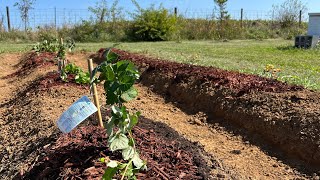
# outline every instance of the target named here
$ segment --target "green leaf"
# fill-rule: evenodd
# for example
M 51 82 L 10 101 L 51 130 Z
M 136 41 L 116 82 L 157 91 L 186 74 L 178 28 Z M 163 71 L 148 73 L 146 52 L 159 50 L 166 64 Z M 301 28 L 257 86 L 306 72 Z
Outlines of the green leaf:
M 75 77 L 76 83 L 79 78 L 80 77 L 78 73 Z
M 116 168 L 118 166 L 118 162 L 117 161 L 113 161 L 111 160 L 107 165 L 107 167 Z
M 116 174 L 118 169 L 116 168 L 110 168 L 110 167 L 106 169 L 104 174 L 102 178 L 104 180 L 112 180 L 113 176 Z
M 110 149 L 112 152 L 117 150 L 121 150 L 125 149 L 129 147 L 129 140 L 124 134 L 120 134 L 116 136 L 113 140 L 110 145 Z
M 122 170 L 126 168 L 127 164 L 128 163 L 120 163 L 118 167 L 121 171 Z
M 130 89 L 122 93 L 124 94 L 121 95 L 121 99 L 126 102 L 130 101 L 134 99 L 138 96 L 138 94 L 137 90 L 133 87 L 130 88 Z
M 105 158 L 100 158 L 100 160 L 99 158 L 100 162 L 105 163 Z
M 115 94 L 115 91 L 108 90 L 106 96 L 107 100 L 106 98 L 106 104 L 111 105 L 119 102 L 117 94 Z
M 111 62 L 115 62 L 118 58 L 119 56 L 115 53 L 110 50 L 109 51 L 107 55 L 107 61 L 113 63 Z
M 135 151 L 133 147 L 131 146 L 129 146 L 129 147 L 125 149 L 122 151 L 122 155 L 124 159 L 124 160 L 128 160 L 132 158 L 133 158 L 133 157 L 135 153 Z
M 112 112 L 118 116 L 122 116 L 123 112 L 122 109 L 121 109 L 116 106 L 111 106 L 111 108 Z
M 107 132 L 107 134 L 109 137 L 113 135 L 113 126 L 114 128 L 115 117 L 111 117 L 108 122 L 106 126 Z
M 111 66 L 107 66 L 106 69 L 107 73 L 107 77 L 108 81 L 114 81 L 115 79 L 115 74 Z
M 134 155 L 133 160 L 132 158 L 133 164 L 134 164 L 136 168 L 141 169 L 146 169 L 146 165 L 144 161 L 140 159 L 139 154 L 136 152 Z
M 125 71 L 129 65 L 130 64 L 129 61 L 120 61 L 116 63 L 117 71 L 122 72 L 120 71 Z
M 135 114 L 137 115 L 130 115 L 130 120 L 128 128 L 129 129 L 131 130 L 138 122 L 138 117 L 140 113 L 139 111 L 138 113 Z

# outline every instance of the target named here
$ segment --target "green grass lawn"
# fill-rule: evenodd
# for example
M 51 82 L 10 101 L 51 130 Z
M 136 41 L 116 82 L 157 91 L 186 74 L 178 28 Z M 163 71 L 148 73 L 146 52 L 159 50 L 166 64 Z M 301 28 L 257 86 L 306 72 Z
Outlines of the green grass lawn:
M 293 41 L 277 40 L 265 40 L 261 41 L 249 40 L 234 40 L 227 42 L 205 41 L 195 41 L 169 42 L 152 42 L 130 43 L 121 43 L 118 48 L 134 52 L 146 54 L 150 56 L 157 57 L 168 60 L 205 66 L 212 66 L 224 69 L 267 76 L 271 75 L 263 72 L 267 64 L 271 64 L 276 68 L 282 69 L 277 79 L 296 84 L 303 85 L 308 88 L 320 90 L 320 49 L 307 50 L 290 48 L 293 44 Z M 108 42 L 106 43 L 77 43 L 77 51 L 87 51 L 94 52 L 103 47 L 110 47 L 113 43 Z M 29 47 L 31 48 L 30 44 L 6 44 L 0 43 L 0 52 L 13 52 L 24 51 Z

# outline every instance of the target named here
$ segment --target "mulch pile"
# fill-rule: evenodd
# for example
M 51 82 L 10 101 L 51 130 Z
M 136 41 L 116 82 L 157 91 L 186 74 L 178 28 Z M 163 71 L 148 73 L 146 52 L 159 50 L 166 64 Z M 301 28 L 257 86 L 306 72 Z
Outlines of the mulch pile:
M 55 53 L 45 52 L 40 53 L 32 52 L 31 53 L 27 53 L 22 59 L 21 62 L 16 66 L 21 67 L 15 72 L 5 77 L 5 78 L 9 78 L 17 76 L 25 76 L 31 73 L 36 68 L 50 66 L 55 64 L 55 60 L 56 55 Z
M 77 84 L 75 81 L 75 75 L 73 74 L 68 74 L 66 81 L 63 81 L 60 76 L 60 74 L 56 71 L 54 72 L 50 72 L 46 74 L 46 75 L 42 77 L 37 81 L 38 85 L 37 85 L 39 89 L 47 89 L 58 86 L 74 86 L 85 89 L 89 89 L 89 85 L 87 85 Z
M 191 79 L 192 80 L 197 80 L 199 84 L 208 83 L 212 84 L 216 88 L 225 87 L 230 89 L 235 92 L 237 96 L 240 96 L 247 93 L 251 91 L 259 91 L 280 93 L 281 92 L 302 90 L 303 86 L 289 85 L 286 83 L 278 81 L 274 79 L 267 78 L 254 75 L 247 74 L 229 71 L 224 70 L 212 67 L 206 67 L 179 63 L 162 60 L 158 58 L 147 57 L 143 54 L 131 53 L 121 50 L 117 49 L 112 49 L 112 51 L 120 55 L 120 60 L 129 60 L 136 64 L 138 67 L 144 71 L 162 72 L 163 73 L 174 76 L 174 80 L 176 83 L 183 82 L 187 82 Z M 100 50 L 98 52 L 98 57 L 104 57 L 100 54 L 104 52 Z
M 107 156 L 111 159 L 121 161 L 121 154 L 117 152 L 112 154 L 107 147 L 107 139 L 105 130 L 96 126 L 87 126 L 78 128 L 69 134 L 61 135 L 55 143 L 47 146 L 45 154 L 28 172 L 18 178 L 27 179 L 56 179 L 60 178 L 65 179 L 101 179 L 107 166 L 98 159 Z M 154 122 L 141 117 L 138 126 L 134 128 L 133 132 L 137 147 L 140 151 L 141 158 L 147 161 L 148 170 L 140 173 L 136 175 L 140 179 L 208 179 L 210 169 L 207 165 L 206 161 L 200 153 L 203 149 L 179 136 L 174 130 L 163 124 Z

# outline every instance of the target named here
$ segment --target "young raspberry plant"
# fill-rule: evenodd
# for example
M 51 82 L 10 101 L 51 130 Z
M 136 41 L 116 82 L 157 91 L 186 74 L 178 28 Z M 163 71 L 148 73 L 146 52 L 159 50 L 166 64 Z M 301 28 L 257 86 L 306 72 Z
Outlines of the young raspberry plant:
M 120 151 L 122 154 L 123 161 L 119 162 L 120 161 L 107 160 L 103 158 L 100 160 L 108 165 L 103 176 L 103 180 L 111 180 L 116 175 L 120 175 L 122 180 L 126 177 L 128 179 L 136 179 L 135 174 L 141 170 L 146 170 L 146 162 L 141 159 L 135 145 L 135 141 L 132 134 L 132 129 L 138 122 L 138 117 L 140 116 L 140 112 L 132 113 L 130 114 L 126 107 L 122 104 L 136 98 L 138 94 L 137 90 L 133 86 L 136 80 L 138 80 L 140 76 L 138 71 L 132 62 L 128 61 L 118 61 L 118 55 L 111 51 L 111 49 L 106 49 L 105 54 L 106 60 L 95 68 L 92 73 L 92 77 L 91 83 L 103 83 L 106 96 L 106 104 L 111 106 L 111 115 L 106 124 L 106 129 L 108 136 L 108 147 L 113 152 Z

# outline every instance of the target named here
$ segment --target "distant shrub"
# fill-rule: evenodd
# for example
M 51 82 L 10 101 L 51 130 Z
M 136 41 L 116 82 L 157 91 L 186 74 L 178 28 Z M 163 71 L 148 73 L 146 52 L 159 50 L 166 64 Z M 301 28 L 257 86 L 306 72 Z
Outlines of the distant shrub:
M 142 9 L 141 12 L 135 14 L 134 16 L 134 20 L 131 25 L 128 31 L 127 30 L 127 35 L 128 39 L 136 41 L 158 41 L 169 40 L 171 35 L 175 32 L 176 28 L 176 18 L 174 15 L 169 13 L 167 9 L 166 9 L 161 6 L 157 9 L 153 6 L 149 7 L 151 8 L 146 9 Z
M 53 41 L 57 39 L 58 38 L 57 36 L 58 34 L 55 28 L 56 27 L 50 26 L 45 26 L 43 27 L 38 27 L 37 34 L 37 39 L 38 41 L 42 41 L 46 40 Z
M 81 24 L 74 26 L 72 31 L 69 31 L 69 35 L 68 36 L 76 41 L 81 42 L 94 42 L 105 41 L 109 40 L 109 35 L 106 31 L 106 24 L 104 23 L 96 23 L 89 21 L 83 21 Z
M 0 32 L 0 41 L 4 41 L 19 42 L 27 42 L 32 41 L 33 35 L 31 34 L 29 34 L 23 31 L 16 30 L 12 30 L 9 32 Z
M 273 12 L 275 17 L 274 18 L 281 24 L 281 28 L 291 28 L 295 23 L 299 21 L 299 11 L 306 12 L 307 10 L 306 4 L 299 0 L 286 0 L 280 4 L 277 4 L 273 5 Z

